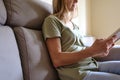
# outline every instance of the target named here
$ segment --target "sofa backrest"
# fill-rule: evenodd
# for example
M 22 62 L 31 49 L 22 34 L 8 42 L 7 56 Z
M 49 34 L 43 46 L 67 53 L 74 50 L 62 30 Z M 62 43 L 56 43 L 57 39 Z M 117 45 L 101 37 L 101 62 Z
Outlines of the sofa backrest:
M 43 21 L 46 16 L 47 16 L 52 12 L 51 5 L 46 3 L 42 0 L 4 0 L 5 4 L 5 5 L 7 9 L 8 18 L 6 24 L 11 26 L 12 27 L 24 26 L 25 27 L 35 29 L 40 29 Z
M 59 80 L 56 71 L 52 65 L 51 60 L 48 53 L 47 49 L 43 40 L 41 29 L 42 25 L 43 22 L 45 17 L 46 17 L 52 13 L 52 6 L 44 1 L 45 0 L 4 0 L 7 11 L 7 18 L 6 25 L 9 25 L 14 31 L 18 46 L 20 54 L 22 65 L 24 80 Z
M 0 80 L 23 80 L 23 74 L 22 70 L 21 63 L 19 55 L 19 52 L 15 37 L 13 30 L 8 26 L 4 26 L 5 23 L 7 18 L 6 9 L 4 5 L 4 4 L 3 0 L 0 0 Z
M 56 71 L 52 65 L 51 60 L 50 60 L 48 52 L 43 39 L 41 31 L 37 30 L 34 30 L 22 27 L 18 27 L 14 28 L 16 36 L 18 42 L 21 55 L 22 63 L 23 67 L 24 75 L 25 80 L 59 80 Z

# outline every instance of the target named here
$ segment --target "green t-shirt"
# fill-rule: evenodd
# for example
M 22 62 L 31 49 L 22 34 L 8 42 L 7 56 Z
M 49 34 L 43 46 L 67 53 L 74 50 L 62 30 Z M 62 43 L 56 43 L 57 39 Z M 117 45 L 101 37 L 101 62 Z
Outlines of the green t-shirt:
M 45 20 L 42 28 L 44 38 L 46 41 L 46 38 L 50 38 L 59 37 L 61 41 L 61 47 L 63 52 L 68 52 L 79 51 L 85 49 L 85 48 L 82 43 L 81 40 L 82 37 L 80 33 L 79 27 L 73 23 L 74 28 L 72 29 L 69 28 L 62 23 L 58 18 L 53 15 L 48 16 Z M 80 61 L 77 63 L 65 66 L 61 66 L 61 67 L 55 69 L 58 71 L 58 72 L 61 80 L 83 80 L 84 76 L 90 71 L 93 70 L 97 70 L 98 66 L 96 61 L 91 57 L 85 59 L 84 60 Z

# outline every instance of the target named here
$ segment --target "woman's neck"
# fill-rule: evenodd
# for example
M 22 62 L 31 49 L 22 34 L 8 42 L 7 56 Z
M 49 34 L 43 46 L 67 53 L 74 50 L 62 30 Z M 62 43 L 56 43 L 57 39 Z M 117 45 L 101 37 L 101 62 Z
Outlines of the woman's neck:
M 61 15 L 60 14 L 62 13 L 52 14 L 59 18 L 62 22 L 67 23 L 71 21 L 73 17 L 71 13 L 72 12 L 67 12 Z
M 66 14 L 63 20 L 66 24 L 67 23 L 71 22 L 72 17 L 70 12 Z
M 54 14 L 63 24 L 71 29 L 75 28 L 74 27 L 70 17 L 68 16 L 66 16 L 62 19 L 61 19 L 55 14 Z

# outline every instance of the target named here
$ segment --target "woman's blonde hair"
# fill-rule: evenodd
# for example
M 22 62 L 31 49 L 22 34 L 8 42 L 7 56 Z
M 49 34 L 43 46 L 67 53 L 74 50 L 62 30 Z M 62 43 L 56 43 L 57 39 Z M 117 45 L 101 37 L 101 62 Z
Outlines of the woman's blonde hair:
M 62 20 L 66 21 L 68 18 L 68 14 L 70 11 L 69 11 L 65 0 L 53 0 L 53 14 L 54 14 L 61 20 Z M 76 8 L 76 13 L 72 12 L 71 12 L 71 16 L 69 17 L 73 18 L 75 16 L 73 15 L 77 13 L 77 9 Z

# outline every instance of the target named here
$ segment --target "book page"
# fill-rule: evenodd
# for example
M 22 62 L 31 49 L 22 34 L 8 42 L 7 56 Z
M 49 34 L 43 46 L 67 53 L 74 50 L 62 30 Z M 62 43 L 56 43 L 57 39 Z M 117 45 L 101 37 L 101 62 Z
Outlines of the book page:
M 119 40 L 120 38 L 120 28 L 118 28 L 112 35 L 107 38 L 109 38 L 114 37 L 112 36 L 116 35 L 117 39 L 115 42 Z

